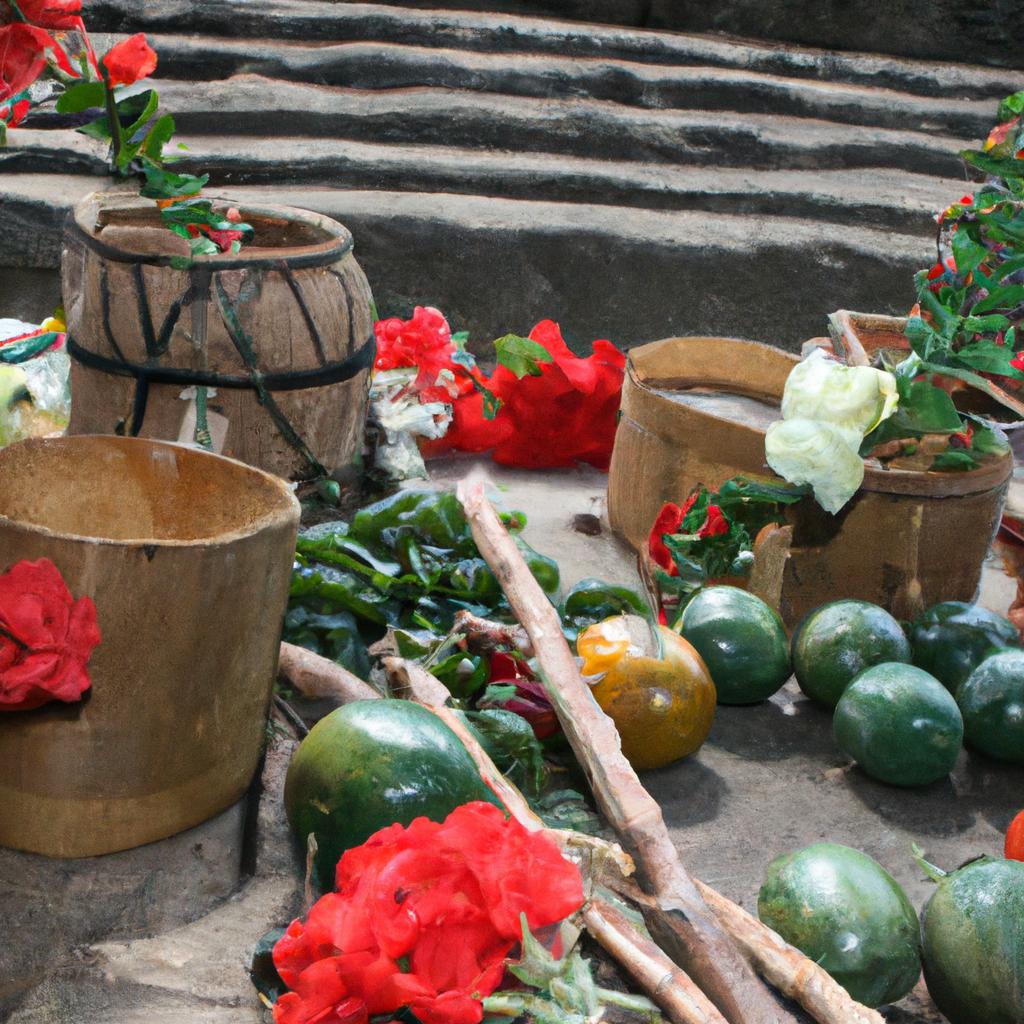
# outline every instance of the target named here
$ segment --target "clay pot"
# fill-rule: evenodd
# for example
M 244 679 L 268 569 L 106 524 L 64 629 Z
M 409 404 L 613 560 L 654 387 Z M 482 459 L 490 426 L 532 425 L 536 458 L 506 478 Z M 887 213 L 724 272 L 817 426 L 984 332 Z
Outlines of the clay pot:
M 287 478 L 301 480 L 339 471 L 361 455 L 370 370 L 374 356 L 372 300 L 367 280 L 352 254 L 352 238 L 346 228 L 329 218 L 285 207 L 241 207 L 242 218 L 255 228 L 255 240 L 239 253 L 189 258 L 187 242 L 162 227 L 155 203 L 123 192 L 90 195 L 76 207 L 66 232 L 62 268 L 72 368 L 72 409 L 69 433 L 125 434 L 170 440 L 192 440 L 187 414 L 194 423 L 194 405 L 185 399 L 194 385 L 205 384 L 217 389 L 209 408 L 227 421 L 222 453 Z
M 817 605 L 840 598 L 857 598 L 878 603 L 900 618 L 910 617 L 928 605 L 944 600 L 972 600 L 976 592 L 983 562 L 998 526 L 1012 467 L 1009 454 L 968 472 L 924 472 L 867 466 L 863 486 L 839 514 L 832 516 L 809 499 L 790 507 L 786 514 L 793 531 L 790 549 L 780 568 L 778 608 L 790 628 Z M 619 423 L 609 472 L 609 519 L 614 530 L 639 551 L 663 503 L 680 500 L 699 484 L 715 489 L 734 475 L 770 475 L 764 456 L 765 429 L 778 413 L 785 380 L 798 358 L 772 346 L 727 338 L 691 337 L 668 339 L 631 350 L 627 360 Z
M 102 638 L 88 665 L 92 686 L 82 702 L 0 714 L 0 844 L 58 857 L 82 857 L 117 851 L 169 836 L 217 814 L 242 796 L 254 775 L 261 754 L 294 553 L 300 507 L 284 481 L 238 462 L 176 445 L 115 436 L 26 441 L 0 450 L 0 572 L 23 559 L 49 558 L 62 574 L 73 596 L 94 599 Z

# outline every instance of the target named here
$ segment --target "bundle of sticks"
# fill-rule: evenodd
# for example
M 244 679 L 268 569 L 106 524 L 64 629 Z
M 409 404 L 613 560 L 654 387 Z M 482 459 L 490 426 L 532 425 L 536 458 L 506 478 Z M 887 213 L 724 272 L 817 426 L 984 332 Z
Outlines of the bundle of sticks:
M 797 1024 L 798 1016 L 777 993 L 796 1003 L 819 1024 L 885 1024 L 880 1014 L 856 1002 L 825 971 L 736 904 L 686 872 L 658 807 L 622 754 L 616 726 L 597 706 L 563 635 L 558 614 L 530 572 L 517 547 L 484 494 L 484 482 L 468 480 L 458 492 L 478 548 L 502 586 L 520 627 L 509 627 L 464 615 L 457 625 L 480 643 L 510 643 L 531 653 L 569 743 L 588 780 L 599 808 L 617 835 L 622 847 L 548 828 L 533 812 L 524 797 L 500 772 L 459 717 L 445 704 L 449 691 L 421 665 L 395 656 L 383 659 L 393 693 L 429 707 L 455 732 L 511 815 L 529 829 L 547 831 L 569 854 L 578 856 L 580 846 L 601 847 L 602 885 L 593 888 L 581 915 L 587 931 L 675 1024 Z M 341 703 L 381 697 L 378 691 L 330 660 L 285 643 L 281 646 L 280 673 L 293 688 L 312 696 L 331 696 Z M 612 900 L 601 895 L 603 887 L 630 901 L 642 914 L 650 935 L 638 931 Z

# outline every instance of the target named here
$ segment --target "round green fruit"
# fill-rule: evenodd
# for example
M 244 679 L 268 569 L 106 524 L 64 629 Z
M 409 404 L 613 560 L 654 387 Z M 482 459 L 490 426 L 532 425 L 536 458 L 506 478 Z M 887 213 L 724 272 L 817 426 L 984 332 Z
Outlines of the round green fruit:
M 786 634 L 778 614 L 762 600 L 742 589 L 729 586 L 712 586 L 701 590 L 684 606 L 680 634 L 697 650 L 714 680 L 718 702 L 724 704 L 749 704 L 765 700 L 781 688 L 791 671 Z
M 985 857 L 942 878 L 923 911 L 923 961 L 925 981 L 934 1002 L 951 1024 L 1020 1024 L 1024 1019 L 1024 862 Z
M 763 922 L 821 966 L 858 1001 L 872 1007 L 899 999 L 912 989 L 920 975 L 920 944 L 918 920 L 914 908 L 898 883 L 872 858 L 850 847 L 824 842 L 778 858 L 770 864 L 758 897 L 758 915 Z
M 314 863 L 320 887 L 333 890 L 335 866 L 345 850 L 364 843 L 373 833 L 396 822 L 406 825 L 421 815 L 440 822 L 455 808 L 470 801 L 499 802 L 481 779 L 476 766 L 453 732 L 429 710 L 406 700 L 361 700 L 334 710 L 315 725 L 296 750 L 285 778 L 284 803 L 289 823 L 304 846 L 310 833 L 315 833 L 318 850 Z
M 992 652 L 1002 648 L 1019 646 L 1019 635 L 1015 626 L 1007 619 L 976 605 L 950 600 L 931 607 L 910 625 L 909 634 L 913 649 L 913 663 L 936 677 L 954 694 L 975 668 Z
M 917 667 L 900 663 L 886 663 L 864 670 L 848 687 L 837 705 L 833 722 L 835 740 L 842 751 L 852 758 L 873 778 L 895 785 L 908 787 L 928 784 L 946 776 L 955 765 L 963 739 L 963 720 L 953 696 L 933 677 Z
M 883 608 L 865 601 L 849 599 L 828 603 L 809 613 L 797 628 L 792 641 L 792 661 L 797 680 L 803 692 L 819 703 L 834 708 L 847 687 L 858 674 L 874 665 L 889 662 L 911 662 L 911 647 L 898 621 Z
M 957 689 L 956 698 L 964 723 L 965 742 L 993 758 L 1018 764 L 1024 764 L 1024 650 L 1008 650 L 988 656 Z

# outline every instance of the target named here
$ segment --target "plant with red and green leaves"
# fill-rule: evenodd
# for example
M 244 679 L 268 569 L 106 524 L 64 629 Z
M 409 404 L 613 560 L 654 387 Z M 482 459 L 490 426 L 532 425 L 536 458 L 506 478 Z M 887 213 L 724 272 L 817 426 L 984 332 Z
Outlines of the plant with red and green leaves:
M 932 469 L 971 469 L 987 454 L 1006 451 L 1005 442 L 983 422 L 959 416 L 947 393 L 957 381 L 973 386 L 999 401 L 1021 389 L 1024 380 L 1024 228 L 1024 91 L 1003 99 L 997 113 L 998 121 L 981 150 L 968 150 L 960 154 L 969 166 L 987 176 L 972 194 L 964 195 L 938 216 L 936 263 L 915 275 L 918 302 L 905 330 L 913 354 L 893 371 L 901 383 L 900 410 L 865 441 L 868 448 L 898 438 L 921 437 L 928 433 L 945 433 L 950 439 L 948 448 L 937 457 Z M 927 383 L 938 381 L 946 385 L 938 395 Z
M 682 604 L 702 587 L 715 581 L 748 577 L 753 566 L 755 543 L 759 534 L 769 526 L 780 525 L 785 521 L 784 507 L 800 500 L 810 489 L 764 482 L 744 477 L 733 477 L 715 491 L 699 485 L 682 504 L 665 503 L 651 528 L 648 540 L 648 554 L 657 568 L 656 577 L 661 593 L 669 602 Z
M 118 43 L 98 59 L 81 16 L 82 0 L 0 0 L 0 145 L 5 142 L 7 129 L 21 125 L 32 106 L 30 87 L 45 74 L 64 88 L 56 103 L 57 112 L 87 117 L 79 132 L 110 144 L 110 173 L 124 177 L 138 175 L 143 177 L 142 195 L 156 200 L 165 227 L 188 241 L 192 256 L 236 251 L 253 230 L 237 216 L 223 215 L 198 194 L 209 177 L 175 173 L 164 166 L 171 158 L 165 152 L 176 130 L 172 115 L 160 112 L 157 92 L 144 83 L 157 67 L 157 56 L 141 32 Z

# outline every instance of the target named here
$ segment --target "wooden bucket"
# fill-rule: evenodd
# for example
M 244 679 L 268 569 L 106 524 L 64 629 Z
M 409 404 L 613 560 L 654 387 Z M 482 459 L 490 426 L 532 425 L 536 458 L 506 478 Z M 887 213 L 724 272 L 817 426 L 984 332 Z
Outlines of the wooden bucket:
M 222 453 L 290 479 L 300 480 L 335 473 L 361 456 L 370 371 L 374 357 L 372 299 L 366 279 L 352 253 L 352 238 L 346 228 L 329 218 L 285 207 L 241 207 L 242 218 L 255 227 L 255 243 L 234 254 L 188 258 L 186 242 L 162 226 L 154 202 L 119 192 L 90 195 L 76 207 L 66 229 L 62 271 L 72 369 L 70 434 L 125 434 L 170 440 L 192 440 L 186 417 L 194 418 L 194 405 L 186 399 L 195 384 L 216 388 L 208 408 L 228 420 Z
M 983 562 L 998 526 L 1012 468 L 1010 455 L 966 473 L 922 472 L 866 467 L 864 483 L 852 500 L 834 517 L 810 499 L 788 509 L 794 539 L 783 569 L 780 612 L 790 628 L 817 605 L 840 598 L 857 598 L 878 603 L 900 618 L 912 617 L 924 607 L 945 600 L 972 600 L 978 587 Z M 669 339 L 633 349 L 628 355 L 619 422 L 610 468 L 608 497 L 610 525 L 634 548 L 642 551 L 656 516 L 665 502 L 678 502 L 700 483 L 714 489 L 736 474 L 771 474 L 763 453 L 766 426 L 775 419 L 787 377 L 798 357 L 768 345 L 726 338 L 688 337 Z M 672 393 L 688 396 L 686 402 L 672 398 Z
M 284 481 L 238 462 L 177 445 L 119 437 L 70 437 L 22 442 L 0 451 L 0 572 L 23 559 L 49 558 L 62 574 L 73 596 L 94 599 L 102 638 L 87 666 L 92 685 L 82 702 L 0 713 L 0 844 L 51 856 L 85 857 L 134 847 L 187 829 L 225 809 L 245 793 L 260 760 L 294 553 L 300 507 Z

